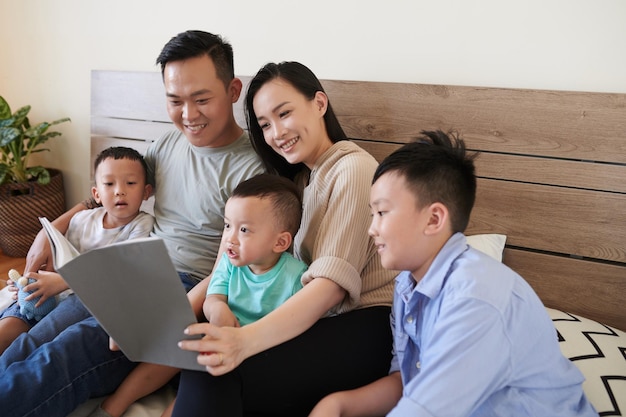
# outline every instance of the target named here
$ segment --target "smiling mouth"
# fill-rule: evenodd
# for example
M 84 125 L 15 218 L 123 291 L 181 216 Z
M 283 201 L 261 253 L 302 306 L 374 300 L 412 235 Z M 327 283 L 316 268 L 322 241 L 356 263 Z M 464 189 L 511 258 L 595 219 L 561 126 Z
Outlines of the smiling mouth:
M 291 147 L 297 142 L 300 140 L 300 137 L 298 136 L 281 145 L 280 148 L 281 150 L 285 150 Z
M 201 124 L 199 125 L 185 125 L 185 128 L 195 133 L 201 130 L 207 126 L 207 124 Z

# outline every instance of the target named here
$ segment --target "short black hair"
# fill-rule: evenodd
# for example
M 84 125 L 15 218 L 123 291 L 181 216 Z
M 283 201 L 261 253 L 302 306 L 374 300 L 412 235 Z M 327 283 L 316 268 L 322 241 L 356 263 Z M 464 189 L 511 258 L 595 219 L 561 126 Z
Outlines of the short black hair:
M 420 137 L 416 138 L 415 142 L 408 143 L 395 151 L 382 161 L 375 172 L 372 185 L 385 173 L 394 173 L 404 178 L 409 188 L 414 194 L 420 208 L 438 202 L 444 204 L 450 213 L 451 226 L 454 232 L 464 232 L 469 222 L 470 215 L 475 201 L 476 191 L 476 181 L 474 161 L 478 153 L 467 154 L 464 142 L 456 133 L 452 132 L 447 134 L 440 130 L 434 131 L 422 131 Z
M 300 226 L 302 215 L 302 197 L 300 191 L 294 182 L 284 177 L 272 174 L 259 174 L 238 184 L 231 195 L 231 197 L 256 197 L 261 199 L 270 198 L 274 210 L 273 214 L 276 222 L 294 237 Z
M 232 46 L 219 35 L 197 30 L 190 30 L 180 33 L 172 38 L 165 45 L 156 60 L 156 64 L 160 65 L 162 76 L 164 72 L 167 63 L 206 55 L 210 57 L 214 64 L 219 78 L 224 84 L 226 88 L 234 78 L 234 63 L 233 50 Z
M 110 158 L 117 160 L 122 159 L 127 159 L 140 162 L 143 169 L 144 177 L 144 181 L 148 184 L 148 170 L 147 165 L 142 155 L 136 150 L 131 148 L 125 147 L 109 147 L 100 152 L 97 156 L 94 163 L 94 174 L 96 173 L 97 169 L 102 162 L 107 159 Z

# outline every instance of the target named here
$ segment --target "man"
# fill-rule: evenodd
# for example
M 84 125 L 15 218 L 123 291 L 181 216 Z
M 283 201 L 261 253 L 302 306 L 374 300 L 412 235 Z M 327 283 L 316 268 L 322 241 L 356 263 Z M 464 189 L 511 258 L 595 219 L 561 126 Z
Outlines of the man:
M 153 234 L 163 239 L 186 288 L 191 288 L 211 272 L 218 252 L 223 226 L 223 211 L 227 198 L 238 183 L 263 171 L 261 163 L 249 143 L 247 135 L 235 121 L 232 105 L 238 100 L 242 87 L 241 81 L 234 76 L 232 47 L 219 36 L 199 31 L 186 31 L 172 38 L 164 47 L 156 61 L 161 67 L 166 95 L 168 113 L 178 130 L 166 134 L 151 146 L 145 157 L 155 186 L 155 224 Z M 5 417 L 20 416 L 65 416 L 88 398 L 109 394 L 115 389 L 134 366 L 121 352 L 108 350 L 108 335 L 86 311 L 85 319 L 67 328 L 52 340 L 46 340 L 46 327 L 54 326 L 53 317 L 47 317 L 15 341 L 0 358 L 0 407 Z M 42 264 L 51 264 L 49 245 L 41 232 L 30 249 L 25 271 L 36 271 Z M 71 217 L 75 212 L 91 207 L 86 201 L 74 207 L 54 222 L 61 232 L 66 230 Z M 191 291 L 207 291 L 205 283 Z

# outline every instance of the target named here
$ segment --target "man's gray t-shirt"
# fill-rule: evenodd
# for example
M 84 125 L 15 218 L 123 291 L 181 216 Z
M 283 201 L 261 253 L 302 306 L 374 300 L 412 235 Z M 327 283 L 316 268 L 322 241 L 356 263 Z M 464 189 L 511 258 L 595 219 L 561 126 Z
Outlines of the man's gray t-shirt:
M 188 272 L 199 281 L 211 273 L 219 249 L 223 227 L 224 207 L 233 190 L 239 183 L 264 171 L 261 162 L 251 145 L 246 131 L 232 144 L 220 148 L 197 147 L 192 145 L 179 130 L 167 133 L 149 147 L 145 158 L 149 168 L 149 176 L 153 180 L 155 199 L 154 210 L 155 222 L 153 235 L 163 239 L 175 267 L 179 272 Z

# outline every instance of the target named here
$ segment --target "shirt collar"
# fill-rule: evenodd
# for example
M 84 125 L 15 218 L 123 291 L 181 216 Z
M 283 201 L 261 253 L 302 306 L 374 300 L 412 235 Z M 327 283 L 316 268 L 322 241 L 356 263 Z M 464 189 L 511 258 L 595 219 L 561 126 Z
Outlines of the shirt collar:
M 438 296 L 444 286 L 445 282 L 451 271 L 451 266 L 458 257 L 468 249 L 465 235 L 459 232 L 451 236 L 436 256 L 433 262 L 423 278 L 415 285 L 410 272 L 404 270 L 399 277 L 398 289 L 402 292 L 414 287 L 412 291 L 416 291 L 432 299 Z

